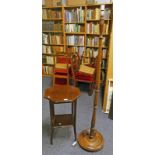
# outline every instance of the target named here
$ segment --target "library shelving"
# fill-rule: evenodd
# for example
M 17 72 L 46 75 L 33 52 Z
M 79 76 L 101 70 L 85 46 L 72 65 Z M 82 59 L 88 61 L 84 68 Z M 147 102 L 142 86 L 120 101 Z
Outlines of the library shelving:
M 104 32 L 103 43 L 102 50 L 103 48 L 102 59 L 102 68 L 101 66 L 102 73 L 101 82 L 104 84 L 106 78 L 106 74 L 108 58 L 109 45 L 110 35 L 112 24 L 112 13 L 113 3 L 104 3 L 102 4 L 87 5 L 77 6 L 54 6 L 42 7 L 42 48 L 43 66 L 42 64 L 43 70 L 43 77 L 52 76 L 52 72 L 55 61 L 53 55 L 58 52 L 62 53 L 71 52 L 76 52 L 82 57 L 84 51 L 90 52 L 90 56 L 93 60 L 97 56 L 99 48 L 99 40 L 100 30 L 99 25 L 100 19 L 100 15 L 104 13 Z M 51 63 L 48 62 L 51 61 Z M 104 12 L 103 10 L 104 7 Z

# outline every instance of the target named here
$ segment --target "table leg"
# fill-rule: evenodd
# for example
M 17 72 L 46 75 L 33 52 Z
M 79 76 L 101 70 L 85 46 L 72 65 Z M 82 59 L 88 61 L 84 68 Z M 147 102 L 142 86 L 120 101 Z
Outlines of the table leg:
M 50 100 L 49 106 L 50 104 L 50 120 L 51 126 L 50 124 L 51 128 L 51 134 L 50 139 L 52 145 L 53 143 L 53 138 L 54 124 L 54 117 L 55 113 L 54 109 L 54 105 Z
M 75 142 L 77 138 L 76 133 L 76 108 L 77 100 L 75 100 L 73 104 L 72 104 L 74 108 L 73 107 L 74 111 L 74 116 L 73 114 L 74 122 L 74 130 Z
M 74 119 L 74 103 L 75 102 L 71 103 L 71 107 L 73 119 Z

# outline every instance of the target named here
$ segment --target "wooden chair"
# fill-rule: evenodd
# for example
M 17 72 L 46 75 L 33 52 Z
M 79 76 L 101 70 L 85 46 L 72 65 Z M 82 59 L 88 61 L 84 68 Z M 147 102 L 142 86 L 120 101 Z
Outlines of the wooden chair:
M 53 73 L 54 73 L 53 78 L 53 86 L 57 84 L 60 85 L 69 85 L 70 73 L 71 67 L 70 69 L 71 65 L 71 61 L 70 56 L 69 58 L 67 54 L 58 54 L 56 55 L 55 56 L 55 63 Z
M 88 94 L 91 95 L 93 94 L 93 92 L 95 84 L 95 63 L 88 64 L 90 63 L 84 64 L 86 63 L 81 64 L 81 62 L 82 62 L 77 54 L 74 54 L 72 57 L 72 67 L 71 67 L 75 83 L 76 86 L 78 82 L 82 82 L 90 84 L 89 85 L 89 90 Z M 89 60 L 85 61 L 88 62 L 88 61 Z M 91 60 L 90 62 L 92 62 Z

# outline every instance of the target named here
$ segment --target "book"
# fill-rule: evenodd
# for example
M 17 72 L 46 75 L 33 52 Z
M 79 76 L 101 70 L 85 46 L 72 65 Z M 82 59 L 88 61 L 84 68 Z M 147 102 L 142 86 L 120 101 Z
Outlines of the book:
M 49 38 L 48 34 L 44 33 L 42 33 L 42 43 L 45 44 L 49 44 Z
M 106 74 L 104 70 L 101 71 L 101 77 L 103 83 L 105 80 Z
M 107 47 L 108 45 L 108 38 L 107 37 L 103 37 L 102 41 L 102 45 L 103 47 Z
M 48 14 L 46 9 L 42 9 L 42 19 L 47 19 L 48 18 Z
M 109 34 L 109 22 L 110 21 L 104 23 L 104 32 L 102 33 L 107 34 Z
M 102 58 L 106 58 L 107 56 L 107 49 L 103 49 L 102 51 L 103 53 L 102 54 Z
M 106 61 L 104 60 L 102 60 L 102 69 L 106 69 Z
M 111 19 L 112 11 L 110 9 L 106 8 L 105 9 L 103 12 L 103 16 L 104 20 L 110 20 Z

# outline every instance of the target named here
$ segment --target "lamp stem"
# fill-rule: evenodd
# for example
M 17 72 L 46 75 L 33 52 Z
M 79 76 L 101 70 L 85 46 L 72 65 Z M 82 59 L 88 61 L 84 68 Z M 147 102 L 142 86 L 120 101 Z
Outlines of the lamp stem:
M 78 142 L 80 146 L 81 147 L 86 150 L 88 151 L 92 151 L 93 152 L 98 151 L 103 148 L 104 144 L 104 139 L 101 133 L 95 129 L 96 119 L 96 111 L 98 106 L 98 102 L 100 86 L 101 68 L 102 49 L 102 45 L 104 25 L 104 20 L 102 16 L 101 15 L 100 25 L 100 29 L 99 46 L 99 50 L 98 55 L 96 59 L 96 86 L 94 100 L 93 108 L 93 112 L 92 116 L 91 125 L 90 129 L 86 129 L 81 132 L 78 137 Z
M 96 86 L 95 93 L 94 102 L 93 113 L 91 122 L 90 135 L 89 135 L 91 139 L 93 137 L 95 133 L 94 134 L 95 129 L 94 131 L 96 120 L 96 112 L 98 105 L 99 93 L 100 89 L 100 85 L 101 69 L 101 65 L 102 49 L 102 37 L 103 39 L 102 34 L 99 38 L 99 51 L 96 61 Z

